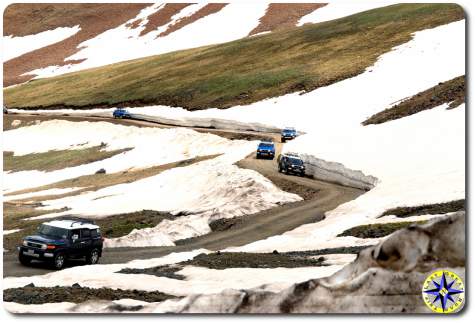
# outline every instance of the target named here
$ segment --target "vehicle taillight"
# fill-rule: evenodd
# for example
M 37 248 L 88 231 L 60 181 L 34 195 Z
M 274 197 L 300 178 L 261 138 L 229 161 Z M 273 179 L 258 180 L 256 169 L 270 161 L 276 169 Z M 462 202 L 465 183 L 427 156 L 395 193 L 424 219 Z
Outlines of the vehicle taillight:
M 45 248 L 50 250 L 52 249 L 55 249 L 57 247 L 54 245 L 47 245 L 47 248 Z

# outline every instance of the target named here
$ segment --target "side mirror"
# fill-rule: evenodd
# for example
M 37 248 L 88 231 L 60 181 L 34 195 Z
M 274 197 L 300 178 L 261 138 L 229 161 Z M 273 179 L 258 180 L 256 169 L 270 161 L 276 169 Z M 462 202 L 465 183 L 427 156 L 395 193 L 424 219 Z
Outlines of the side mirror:
M 73 241 L 78 239 L 80 237 L 76 234 L 74 234 L 73 236 L 72 234 L 72 239 Z

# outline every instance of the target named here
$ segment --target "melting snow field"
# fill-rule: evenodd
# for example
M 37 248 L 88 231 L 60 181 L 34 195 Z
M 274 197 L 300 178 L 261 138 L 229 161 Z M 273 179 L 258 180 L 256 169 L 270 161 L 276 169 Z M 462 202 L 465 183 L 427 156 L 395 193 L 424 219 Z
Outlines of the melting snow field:
M 271 238 L 237 249 L 252 251 L 311 249 L 322 246 L 341 245 L 341 239 L 334 239 L 337 234 L 350 227 L 370 222 L 386 209 L 399 206 L 441 202 L 463 198 L 465 194 L 465 105 L 453 110 L 447 110 L 445 105 L 401 119 L 382 124 L 363 127 L 361 123 L 369 117 L 401 100 L 433 86 L 438 83 L 464 74 L 465 48 L 465 21 L 460 21 L 415 33 L 412 40 L 381 56 L 376 63 L 363 74 L 311 92 L 303 95 L 291 94 L 255 103 L 248 106 L 238 106 L 224 110 L 213 109 L 191 112 L 182 109 L 159 106 L 129 109 L 133 113 L 160 117 L 191 120 L 217 118 L 246 123 L 259 122 L 277 127 L 294 126 L 307 133 L 285 145 L 284 150 L 305 154 L 308 160 L 314 156 L 323 160 L 341 163 L 348 168 L 374 176 L 378 179 L 376 187 L 369 192 L 327 214 L 327 218 L 322 222 L 303 226 L 281 236 Z M 294 117 L 290 121 L 286 111 L 291 105 Z M 80 113 L 110 113 L 110 111 L 83 111 Z
M 34 125 L 4 132 L 3 151 L 13 151 L 15 155 L 21 155 L 46 152 L 52 150 L 81 149 L 98 146 L 106 143 L 105 149 L 110 151 L 128 148 L 133 149 L 103 160 L 81 165 L 48 172 L 36 171 L 4 172 L 3 192 L 6 193 L 22 189 L 40 186 L 79 176 L 93 174 L 103 167 L 108 173 L 112 173 L 132 169 L 145 168 L 179 161 L 200 156 L 220 154 L 230 152 L 246 155 L 255 149 L 256 143 L 245 141 L 231 141 L 215 135 L 199 133 L 192 130 L 179 128 L 166 129 L 152 128 L 142 128 L 116 125 L 106 122 L 71 122 L 60 120 L 53 120 Z
M 367 193 L 326 213 L 326 218 L 320 222 L 304 225 L 286 233 L 240 247 L 226 249 L 230 251 L 261 252 L 307 250 L 349 246 L 364 246 L 374 244 L 383 239 L 361 239 L 353 237 L 335 237 L 343 231 L 357 225 L 398 221 L 394 216 L 376 218 L 385 210 L 395 207 L 445 202 L 465 198 L 465 105 L 449 111 L 446 104 L 408 117 L 378 125 L 362 126 L 362 122 L 370 116 L 438 83 L 465 74 L 465 21 L 461 21 L 415 33 L 413 39 L 385 54 L 363 74 L 302 95 L 292 94 L 226 110 L 213 109 L 193 112 L 167 107 L 153 107 L 130 109 L 132 113 L 171 118 L 218 118 L 240 122 L 269 124 L 274 127 L 293 126 L 307 133 L 285 145 L 285 150 L 328 161 L 343 163 L 345 167 L 377 177 L 376 186 Z M 4 149 L 20 154 L 58 149 L 75 149 L 107 143 L 107 149 L 135 148 L 118 158 L 113 157 L 89 168 L 73 168 L 47 174 L 40 172 L 4 173 L 6 192 L 24 187 L 19 182 L 27 178 L 39 183 L 47 183 L 104 167 L 118 171 L 129 165 L 142 167 L 174 161 L 194 156 L 221 153 L 220 157 L 185 167 L 168 170 L 158 175 L 132 183 L 113 186 L 94 192 L 45 202 L 47 208 L 54 209 L 66 206 L 72 209 L 69 213 L 98 217 L 150 208 L 174 213 L 187 212 L 192 213 L 172 221 L 164 221 L 154 228 L 134 231 L 124 237 L 106 241 L 107 247 L 161 245 L 173 245 L 175 240 L 207 233 L 209 220 L 257 212 L 282 203 L 300 200 L 298 196 L 280 191 L 268 180 L 254 172 L 237 168 L 233 164 L 255 149 L 255 142 L 232 141 L 184 129 L 150 129 L 104 125 L 93 130 L 86 127 L 70 138 L 62 138 L 53 129 L 62 124 L 56 124 L 48 131 L 36 131 L 50 124 L 46 122 L 39 125 L 5 132 Z M 175 295 L 187 295 L 193 293 L 216 293 L 228 288 L 240 289 L 255 288 L 278 291 L 296 282 L 331 275 L 354 258 L 350 255 L 332 255 L 327 258 L 330 266 L 299 268 L 250 269 L 246 268 L 215 270 L 188 266 L 179 272 L 187 277 L 184 281 L 148 275 L 116 274 L 122 268 L 143 268 L 180 262 L 191 258 L 207 250 L 196 250 L 191 252 L 171 254 L 161 258 L 135 261 L 125 264 L 82 266 L 34 277 L 8 277 L 4 279 L 4 288 L 20 287 L 32 282 L 37 286 L 70 286 L 76 282 L 82 286 L 150 290 L 158 290 Z M 315 12 L 299 21 L 321 21 L 335 17 L 336 13 Z M 31 307 L 15 304 L 5 304 L 15 310 L 24 311 Z M 426 215 L 403 220 L 422 220 L 435 218 L 441 215 Z M 41 133 L 53 139 L 51 144 L 41 140 Z M 149 154 L 150 146 L 164 154 Z M 63 303 L 60 309 L 71 310 L 71 304 Z M 126 202 L 124 196 L 132 196 L 135 203 Z M 287 113 L 292 106 L 292 121 Z M 45 217 L 62 215 L 58 212 Z M 80 127 L 86 123 L 74 123 Z
M 106 150 L 129 148 L 133 149 L 104 160 L 50 172 L 36 171 L 4 172 L 4 191 L 8 192 L 52 183 L 66 179 L 91 174 L 103 167 L 109 173 L 132 169 L 145 168 L 200 156 L 222 154 L 215 158 L 184 167 L 176 167 L 134 182 L 115 185 L 89 192 L 43 202 L 39 209 L 50 210 L 68 208 L 63 212 L 46 214 L 28 219 L 43 219 L 67 215 L 74 215 L 90 218 L 101 218 L 118 214 L 137 212 L 145 209 L 169 212 L 173 214 L 185 214 L 174 220 L 164 220 L 155 227 L 133 231 L 124 237 L 106 240 L 105 247 L 142 246 L 174 246 L 174 241 L 202 235 L 210 232 L 209 222 L 221 218 L 229 218 L 251 214 L 286 203 L 300 201 L 302 197 L 282 191 L 266 178 L 254 171 L 240 168 L 233 164 L 255 150 L 256 142 L 226 139 L 212 134 L 203 134 L 192 130 L 177 128 L 167 129 L 130 127 L 101 122 L 72 122 L 56 120 L 4 132 L 4 149 L 19 155 L 66 149 L 79 149 L 106 144 Z M 7 196 L 7 200 L 27 199 L 38 196 L 55 195 L 74 192 L 80 188 L 52 189 L 31 193 Z
M 273 237 L 231 250 L 254 251 L 309 249 L 338 242 L 335 236 L 347 228 L 372 222 L 376 217 L 389 208 L 443 202 L 465 198 L 465 105 L 449 111 L 445 105 L 404 118 L 378 125 L 363 127 L 360 123 L 373 114 L 389 106 L 393 102 L 415 94 L 438 83 L 464 74 L 464 22 L 462 21 L 416 33 L 414 39 L 380 58 L 376 64 L 363 74 L 302 96 L 292 96 L 294 106 L 318 111 L 311 114 L 315 117 L 293 122 L 308 133 L 285 145 L 285 150 L 316 157 L 330 161 L 337 161 L 349 168 L 359 170 L 379 178 L 375 188 L 354 200 L 344 204 L 326 214 L 326 219 L 318 223 L 305 225 L 279 236 Z M 255 108 L 272 105 L 277 110 L 290 100 L 291 96 L 254 104 Z M 313 123 L 313 131 L 308 121 Z

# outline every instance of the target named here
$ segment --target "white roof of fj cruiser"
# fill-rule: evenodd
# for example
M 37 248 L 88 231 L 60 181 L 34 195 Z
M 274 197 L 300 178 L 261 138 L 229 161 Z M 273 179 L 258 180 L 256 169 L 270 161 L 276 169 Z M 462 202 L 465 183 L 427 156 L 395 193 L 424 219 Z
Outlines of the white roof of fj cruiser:
M 43 224 L 55 227 L 67 229 L 79 229 L 83 228 L 92 229 L 97 229 L 100 227 L 96 225 L 91 223 L 85 222 L 81 222 L 81 220 L 54 220 Z
M 297 159 L 302 160 L 302 159 L 298 154 L 292 153 L 283 153 L 282 156 L 289 157 L 295 159 Z

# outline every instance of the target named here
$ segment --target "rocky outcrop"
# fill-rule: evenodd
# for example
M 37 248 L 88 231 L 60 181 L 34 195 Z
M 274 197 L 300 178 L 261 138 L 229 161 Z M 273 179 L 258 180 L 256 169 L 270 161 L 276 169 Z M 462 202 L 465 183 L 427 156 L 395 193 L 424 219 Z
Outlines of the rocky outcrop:
M 430 272 L 440 268 L 449 269 L 455 272 L 464 280 L 465 274 L 465 212 L 458 212 L 425 225 L 413 226 L 396 232 L 378 245 L 362 250 L 355 261 L 330 277 L 303 282 L 279 293 L 273 293 L 261 289 L 247 290 L 229 290 L 213 295 L 191 295 L 179 301 L 167 301 L 160 304 L 155 310 L 187 313 L 213 312 L 226 313 L 396 313 L 407 312 L 411 313 L 430 312 L 422 300 L 421 292 L 423 282 Z

